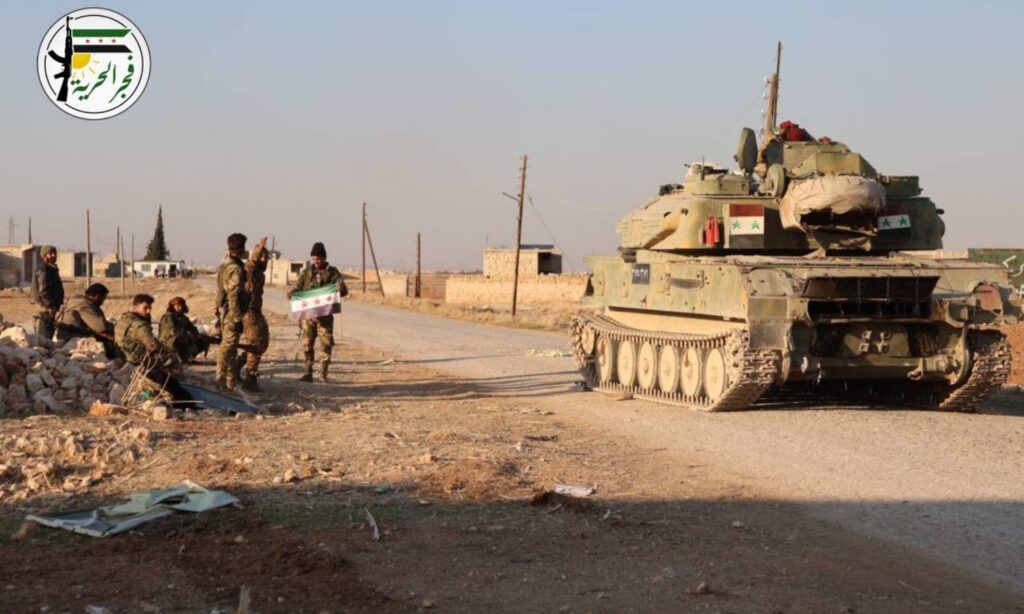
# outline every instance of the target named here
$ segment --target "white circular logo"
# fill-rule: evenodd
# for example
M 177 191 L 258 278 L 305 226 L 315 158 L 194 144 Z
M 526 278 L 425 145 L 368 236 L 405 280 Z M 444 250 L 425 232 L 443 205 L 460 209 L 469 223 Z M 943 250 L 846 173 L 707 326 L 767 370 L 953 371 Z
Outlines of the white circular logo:
M 41 41 L 37 61 L 39 79 L 45 93 L 58 108 L 76 117 L 87 119 L 105 119 L 122 113 L 137 101 L 145 89 L 150 73 L 150 54 L 146 42 L 137 26 L 124 16 L 114 11 L 100 8 L 83 8 L 67 14 L 52 25 Z

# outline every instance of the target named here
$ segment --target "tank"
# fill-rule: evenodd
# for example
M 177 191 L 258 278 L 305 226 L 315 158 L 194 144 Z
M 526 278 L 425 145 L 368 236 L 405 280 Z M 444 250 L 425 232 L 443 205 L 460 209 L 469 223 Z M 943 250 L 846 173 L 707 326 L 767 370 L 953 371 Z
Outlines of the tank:
M 746 410 L 770 390 L 809 391 L 837 401 L 868 398 L 882 403 L 969 412 L 1008 378 L 1011 350 L 999 327 L 1020 320 L 1020 299 L 1008 284 L 1008 269 L 998 264 L 932 257 L 928 254 L 942 248 L 943 210 L 922 193 L 918 177 L 883 175 L 850 146 L 827 137 L 816 138 L 793 122 L 777 124 L 778 60 L 769 84 L 769 103 L 760 140 L 751 128 L 741 130 L 734 171 L 703 162 L 688 165 L 683 183 L 662 185 L 656 196 L 618 221 L 619 249 L 615 255 L 587 257 L 591 271 L 583 302 L 595 311 L 573 319 L 570 345 L 588 388 L 706 411 Z

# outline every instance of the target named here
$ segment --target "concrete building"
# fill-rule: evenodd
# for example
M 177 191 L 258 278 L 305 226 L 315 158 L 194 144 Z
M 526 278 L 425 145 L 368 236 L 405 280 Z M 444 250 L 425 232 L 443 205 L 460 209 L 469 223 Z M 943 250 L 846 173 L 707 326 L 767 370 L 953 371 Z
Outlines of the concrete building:
M 77 277 L 86 277 L 87 273 L 87 255 L 85 251 L 57 250 L 57 263 L 62 279 L 71 279 Z M 96 274 L 94 268 L 94 276 Z
M 271 259 L 267 266 L 266 275 L 266 283 L 270 285 L 283 286 L 293 285 L 297 280 L 302 270 L 306 266 L 306 261 L 296 261 L 277 257 Z
M 28 283 L 31 279 L 37 267 L 41 262 L 37 246 L 29 244 L 22 244 L 18 245 L 0 245 L 0 288 L 16 287 Z
M 134 263 L 134 269 L 135 277 L 147 278 L 148 277 L 178 277 L 185 269 L 185 261 L 138 261 Z
M 520 278 L 528 278 L 551 274 L 562 274 L 562 253 L 552 245 L 522 245 L 520 251 L 519 274 Z M 492 279 L 512 279 L 515 271 L 515 248 L 487 248 L 484 252 L 483 276 Z

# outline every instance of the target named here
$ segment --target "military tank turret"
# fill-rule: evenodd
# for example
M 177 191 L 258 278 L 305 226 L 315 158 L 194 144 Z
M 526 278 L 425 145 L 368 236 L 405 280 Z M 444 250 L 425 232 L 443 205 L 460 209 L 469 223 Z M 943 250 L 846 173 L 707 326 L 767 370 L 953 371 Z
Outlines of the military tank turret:
M 992 264 L 932 258 L 927 251 L 942 248 L 943 211 L 921 192 L 918 177 L 881 175 L 860 153 L 828 137 L 816 138 L 792 122 L 777 125 L 778 65 L 769 83 L 769 101 L 760 145 L 752 128 L 742 129 L 734 171 L 704 162 L 689 165 L 682 184 L 661 185 L 658 195 L 617 222 L 620 245 L 616 255 L 588 257 L 591 272 L 583 303 L 600 308 L 599 313 L 578 317 L 572 322 L 571 347 L 588 387 L 708 411 L 747 409 L 769 389 L 814 386 L 888 402 L 946 410 L 971 411 L 1009 375 L 1010 349 L 998 326 L 1019 321 L 1021 301 L 1009 286 L 1007 269 Z

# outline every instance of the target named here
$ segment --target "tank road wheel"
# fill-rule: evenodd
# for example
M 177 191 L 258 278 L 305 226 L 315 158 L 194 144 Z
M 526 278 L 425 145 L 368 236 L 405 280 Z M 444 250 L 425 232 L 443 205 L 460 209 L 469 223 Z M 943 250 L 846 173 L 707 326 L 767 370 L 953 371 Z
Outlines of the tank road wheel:
M 625 340 L 620 343 L 616 353 L 616 369 L 619 383 L 627 388 L 635 385 L 637 373 L 636 345 L 633 341 Z
M 615 349 L 614 342 L 607 337 L 602 336 L 597 339 L 596 346 L 599 382 L 603 384 L 611 383 L 614 377 L 615 371 Z
M 657 360 L 657 353 L 653 344 L 649 342 L 644 342 L 638 354 L 637 367 L 637 377 L 640 388 L 647 390 L 652 390 L 657 382 L 658 369 Z
M 686 349 L 683 353 L 680 366 L 681 384 L 683 394 L 689 397 L 696 397 L 700 392 L 703 367 L 699 350 L 693 347 Z
M 727 377 L 725 360 L 722 351 L 718 348 L 713 348 L 707 354 L 705 358 L 704 373 L 704 386 L 706 395 L 713 405 L 722 398 L 727 388 Z
M 658 361 L 658 377 L 657 375 L 659 389 L 664 393 L 671 394 L 675 393 L 678 389 L 680 378 L 680 368 L 679 353 L 677 349 L 671 346 L 666 345 L 661 348 Z
M 582 349 L 586 356 L 592 356 L 594 353 L 596 348 L 597 336 L 595 329 L 589 324 L 585 324 L 582 329 L 581 334 L 581 343 Z

